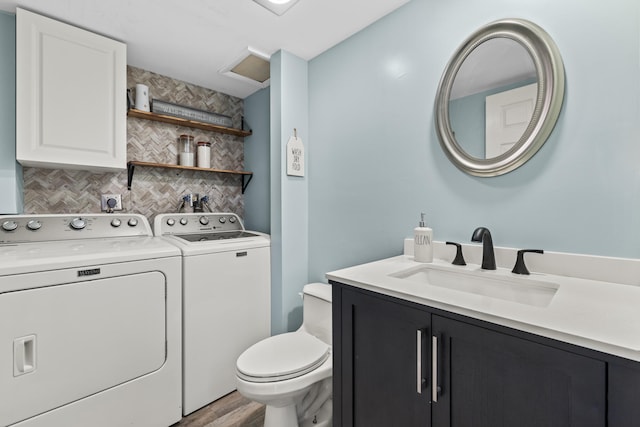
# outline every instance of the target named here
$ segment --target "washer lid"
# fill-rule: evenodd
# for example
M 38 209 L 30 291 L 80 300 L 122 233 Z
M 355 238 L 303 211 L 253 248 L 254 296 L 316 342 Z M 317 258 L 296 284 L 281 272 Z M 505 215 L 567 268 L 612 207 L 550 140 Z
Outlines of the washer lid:
M 237 370 L 240 377 L 246 380 L 254 382 L 263 382 L 293 378 L 303 375 L 315 369 L 323 363 L 330 356 L 330 346 L 319 339 L 305 332 L 298 331 L 274 336 L 258 342 L 245 351 L 237 360 Z

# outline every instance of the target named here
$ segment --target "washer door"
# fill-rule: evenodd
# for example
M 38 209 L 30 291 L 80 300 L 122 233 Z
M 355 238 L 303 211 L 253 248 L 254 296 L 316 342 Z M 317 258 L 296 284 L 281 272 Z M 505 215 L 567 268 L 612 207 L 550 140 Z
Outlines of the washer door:
M 0 394 L 0 425 L 8 425 L 124 383 L 159 369 L 165 363 L 165 345 L 166 337 L 165 276 L 159 272 L 143 273 L 4 293 L 0 294 Z M 37 274 L 15 277 L 32 284 Z

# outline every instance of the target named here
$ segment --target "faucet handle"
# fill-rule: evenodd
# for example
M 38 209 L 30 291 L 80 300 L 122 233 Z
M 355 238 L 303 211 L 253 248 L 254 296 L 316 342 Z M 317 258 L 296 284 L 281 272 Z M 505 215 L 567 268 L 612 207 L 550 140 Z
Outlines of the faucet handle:
M 511 273 L 528 275 L 530 274 L 525 264 L 524 259 L 524 254 L 528 252 L 543 254 L 544 252 L 543 250 L 533 249 L 521 249 L 523 250 L 518 250 L 517 255 L 517 259 L 513 269 Z
M 463 256 L 462 249 L 462 245 L 458 243 L 449 241 L 448 242 L 447 240 L 446 245 L 455 245 L 456 247 L 456 255 L 452 263 L 454 265 L 466 266 L 466 263 Z

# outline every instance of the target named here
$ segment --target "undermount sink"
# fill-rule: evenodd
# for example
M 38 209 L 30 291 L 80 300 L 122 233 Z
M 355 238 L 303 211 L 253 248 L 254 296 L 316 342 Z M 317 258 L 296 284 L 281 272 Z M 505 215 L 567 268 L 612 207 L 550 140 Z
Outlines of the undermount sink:
M 390 274 L 389 276 L 417 283 L 449 289 L 533 306 L 546 307 L 550 304 L 559 287 L 556 283 L 534 279 L 528 276 L 524 277 L 517 276 L 511 273 L 501 274 L 495 271 L 491 271 L 478 269 L 474 270 L 462 267 L 448 267 L 429 264 L 422 266 L 414 267 Z

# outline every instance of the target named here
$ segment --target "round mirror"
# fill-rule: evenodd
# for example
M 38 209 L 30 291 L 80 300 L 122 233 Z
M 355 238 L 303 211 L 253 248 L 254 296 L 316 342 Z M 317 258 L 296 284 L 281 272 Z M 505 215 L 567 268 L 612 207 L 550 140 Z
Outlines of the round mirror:
M 496 176 L 512 171 L 530 159 L 544 143 L 555 125 L 562 105 L 564 92 L 564 69 L 559 52 L 550 36 L 535 24 L 525 20 L 509 19 L 491 23 L 474 33 L 460 46 L 447 65 L 439 85 L 435 106 L 436 131 L 442 147 L 449 158 L 459 169 L 476 176 Z

